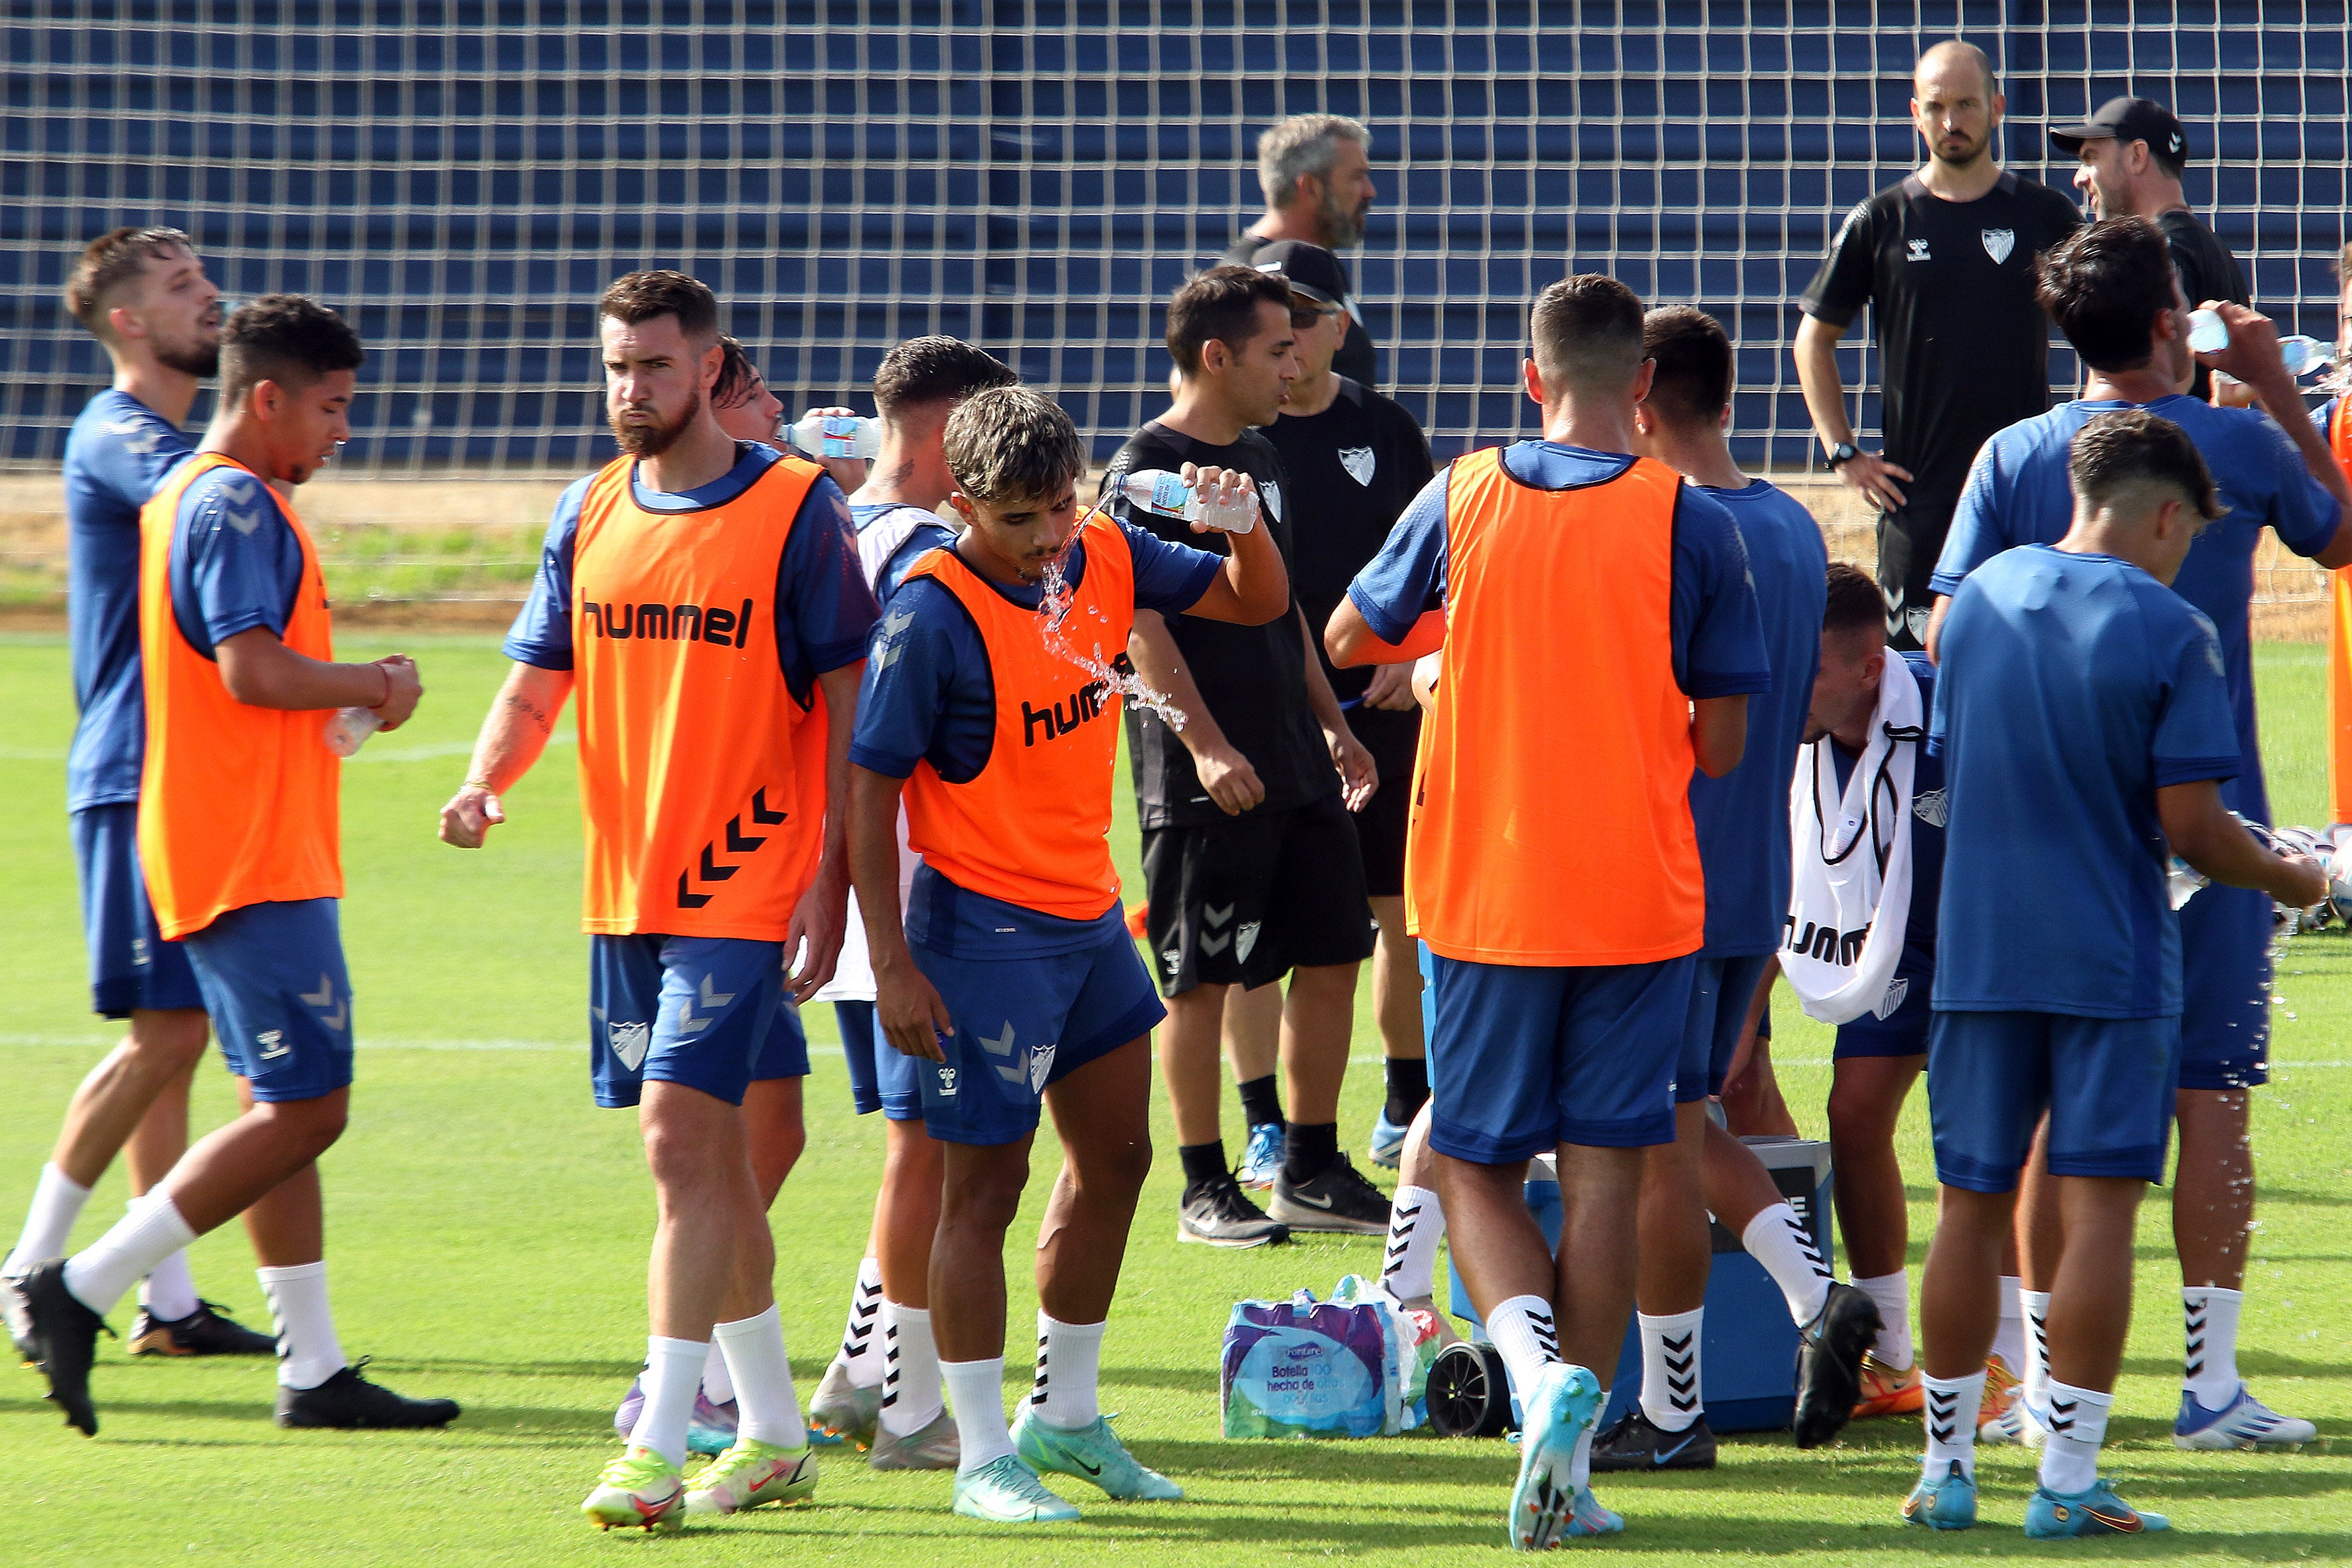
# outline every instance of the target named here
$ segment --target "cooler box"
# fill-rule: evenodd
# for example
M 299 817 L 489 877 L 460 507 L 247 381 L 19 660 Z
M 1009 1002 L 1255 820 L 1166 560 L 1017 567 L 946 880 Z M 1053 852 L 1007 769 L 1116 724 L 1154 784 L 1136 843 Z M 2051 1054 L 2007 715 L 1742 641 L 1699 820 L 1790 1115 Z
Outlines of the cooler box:
M 1703 1394 L 1707 1422 L 1717 1433 L 1785 1429 L 1792 1422 L 1799 1335 L 1780 1289 L 1731 1233 L 1710 1216 L 1713 1249 L 1702 1336 Z M 1757 1153 L 1833 1269 L 1835 1263 L 1830 1208 L 1833 1181 L 1828 1143 L 1820 1141 L 1752 1136 L 1743 1140 Z M 1532 1163 L 1525 1195 L 1549 1244 L 1556 1248 L 1561 1223 L 1561 1200 L 1553 1157 L 1544 1156 Z M 1638 1401 L 1642 1374 L 1638 1323 L 1631 1324 L 1601 1422 L 1603 1428 Z M 1450 1310 L 1474 1326 L 1474 1338 L 1486 1337 L 1458 1272 L 1450 1267 Z

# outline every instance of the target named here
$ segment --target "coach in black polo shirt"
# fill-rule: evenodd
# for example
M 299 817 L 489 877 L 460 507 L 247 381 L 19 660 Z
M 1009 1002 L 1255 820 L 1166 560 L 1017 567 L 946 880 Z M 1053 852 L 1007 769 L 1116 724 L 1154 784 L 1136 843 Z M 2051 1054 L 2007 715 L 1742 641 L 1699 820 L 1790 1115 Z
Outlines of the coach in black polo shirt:
M 2138 216 L 2156 224 L 2166 238 L 2186 299 L 2193 308 L 2216 300 L 2251 306 L 2251 296 L 2238 261 L 2208 226 L 2191 213 L 2182 189 L 2182 176 L 2191 151 L 2185 129 L 2168 109 L 2152 100 L 2126 96 L 2111 99 L 2083 124 L 2051 129 L 2050 139 L 2059 150 L 2080 159 L 2073 183 L 2093 204 L 2099 219 Z M 2210 398 L 2210 373 L 2201 363 L 2195 367 L 2191 391 L 2200 398 Z
M 1806 405 L 1832 467 L 1880 510 L 1877 578 L 1888 605 L 1890 644 L 1904 650 L 1920 648 L 1933 601 L 1929 582 L 1970 464 L 1982 442 L 1998 429 L 2048 410 L 2048 321 L 2034 298 L 2034 258 L 2080 225 L 2076 206 L 2061 194 L 1999 168 L 1991 148 L 2003 107 L 1988 58 L 1972 45 L 1948 40 L 1923 54 L 1915 73 L 1914 122 L 1930 154 L 1919 170 L 1852 210 L 1805 295 L 1794 351 Z M 1857 451 L 1836 361 L 1836 342 L 1866 304 L 1874 307 L 1883 368 L 1884 453 Z

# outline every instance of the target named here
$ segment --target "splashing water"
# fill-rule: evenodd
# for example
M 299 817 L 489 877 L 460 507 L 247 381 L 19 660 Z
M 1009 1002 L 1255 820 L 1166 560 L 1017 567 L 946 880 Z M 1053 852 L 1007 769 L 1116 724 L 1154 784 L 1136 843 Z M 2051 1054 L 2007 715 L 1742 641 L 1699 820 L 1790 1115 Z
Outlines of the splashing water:
M 1070 662 L 1131 702 L 1142 705 L 1180 732 L 1187 720 L 1170 698 L 1130 671 L 1121 671 L 1105 658 L 1099 639 L 1091 644 L 1091 653 L 1082 652 L 1074 641 L 1068 621 L 1075 604 L 1074 592 L 1062 572 L 1060 556 L 1045 565 L 1038 617 L 1041 635 L 1048 651 Z M 1094 620 L 1105 620 L 1098 609 L 1089 611 Z

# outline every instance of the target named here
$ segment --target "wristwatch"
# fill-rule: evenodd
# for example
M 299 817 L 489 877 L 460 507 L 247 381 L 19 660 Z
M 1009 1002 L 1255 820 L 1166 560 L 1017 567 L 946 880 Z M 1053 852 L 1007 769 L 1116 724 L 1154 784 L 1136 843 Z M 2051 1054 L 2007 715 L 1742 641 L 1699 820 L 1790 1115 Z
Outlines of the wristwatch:
M 1824 465 L 1833 472 L 1845 462 L 1858 455 L 1858 448 L 1849 441 L 1841 441 L 1830 448 Z

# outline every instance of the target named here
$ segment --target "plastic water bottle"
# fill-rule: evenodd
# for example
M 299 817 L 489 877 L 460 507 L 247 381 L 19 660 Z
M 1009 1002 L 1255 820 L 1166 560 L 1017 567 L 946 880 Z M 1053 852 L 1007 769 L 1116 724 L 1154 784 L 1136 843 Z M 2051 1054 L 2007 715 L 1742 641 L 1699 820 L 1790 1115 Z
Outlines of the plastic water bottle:
M 1114 483 L 1113 494 L 1158 515 L 1200 523 L 1221 531 L 1246 533 L 1254 528 L 1260 513 L 1255 492 L 1245 493 L 1239 502 L 1230 505 L 1206 500 L 1177 474 L 1160 470 L 1141 470 L 1120 475 Z
M 878 456 L 881 440 L 880 420 L 863 416 L 824 415 L 810 411 L 787 429 L 792 445 L 814 458 L 871 459 Z
M 357 753 L 369 737 L 383 726 L 383 719 L 372 709 L 353 706 L 340 709 L 329 721 L 323 731 L 326 746 L 339 757 L 349 758 Z
M 2297 334 L 2281 338 L 2280 344 L 2283 359 L 2289 374 L 2299 377 L 2326 367 L 2333 354 L 2334 346 L 2306 335 Z M 2189 348 L 2198 353 L 2211 353 L 2223 352 L 2230 344 L 2229 329 L 2217 311 L 2200 309 L 2190 313 Z

